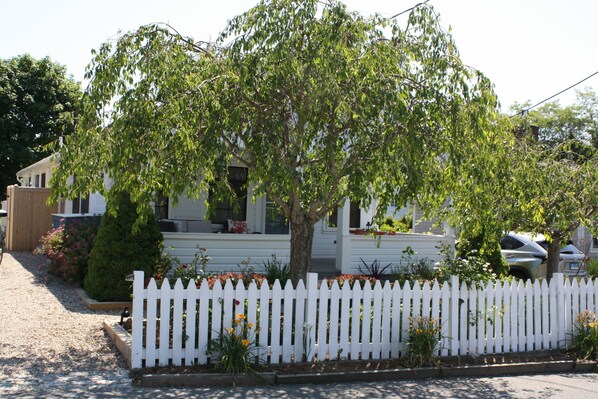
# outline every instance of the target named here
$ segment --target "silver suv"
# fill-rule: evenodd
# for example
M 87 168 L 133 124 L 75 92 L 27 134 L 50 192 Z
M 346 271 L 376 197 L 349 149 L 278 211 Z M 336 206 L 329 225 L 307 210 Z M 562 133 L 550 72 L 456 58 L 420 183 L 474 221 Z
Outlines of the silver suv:
M 547 251 L 541 244 L 547 243 L 542 235 L 533 237 L 527 234 L 521 234 L 510 232 L 501 241 L 501 252 L 509 264 L 510 268 L 509 274 L 521 279 L 530 279 L 545 278 L 547 271 L 546 258 L 547 260 Z M 583 277 L 587 275 L 585 264 L 586 255 L 570 243 L 561 249 L 560 254 L 559 271 L 570 277 Z

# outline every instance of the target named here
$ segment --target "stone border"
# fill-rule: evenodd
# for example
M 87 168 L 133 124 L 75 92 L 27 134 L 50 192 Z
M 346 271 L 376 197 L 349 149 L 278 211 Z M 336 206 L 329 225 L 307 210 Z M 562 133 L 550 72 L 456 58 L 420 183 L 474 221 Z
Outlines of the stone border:
M 115 322 L 109 322 L 104 319 L 103 324 L 104 329 L 114 342 L 118 350 L 121 354 L 125 360 L 128 368 L 131 369 L 131 357 L 132 359 L 131 351 L 132 341 L 131 336 L 119 323 Z
M 140 375 L 140 386 L 145 387 L 187 387 L 218 386 L 249 386 L 283 384 L 330 383 L 344 382 L 394 380 L 403 380 L 450 377 L 483 377 L 568 372 L 595 372 L 598 368 L 597 362 L 593 361 L 578 362 L 574 360 L 561 360 L 557 361 L 535 362 L 483 365 L 458 366 L 426 368 L 413 368 L 384 370 L 319 373 L 277 374 L 276 372 L 235 375 L 216 373 L 158 374 L 148 374 Z M 114 341 L 117 348 L 125 359 L 129 368 L 131 368 L 131 336 L 120 324 L 104 321 L 103 325 L 107 332 Z
M 89 297 L 83 289 L 75 286 L 74 290 L 90 310 L 121 310 L 125 307 L 132 308 L 132 302 L 99 302 Z

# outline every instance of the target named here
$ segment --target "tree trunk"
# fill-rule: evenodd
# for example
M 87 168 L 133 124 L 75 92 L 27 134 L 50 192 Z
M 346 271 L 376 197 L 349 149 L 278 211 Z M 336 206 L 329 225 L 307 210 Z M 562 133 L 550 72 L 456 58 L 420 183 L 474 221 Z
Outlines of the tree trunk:
M 311 256 L 314 231 L 314 224 L 307 218 L 302 218 L 297 221 L 290 220 L 291 234 L 291 257 L 290 261 L 291 273 L 291 280 L 295 287 L 299 280 L 303 279 L 305 281 L 307 273 L 308 273 L 311 267 Z
M 548 244 L 547 272 L 547 279 L 550 280 L 553 276 L 553 274 L 559 272 L 560 253 L 561 243 L 560 236 L 553 236 L 551 241 Z

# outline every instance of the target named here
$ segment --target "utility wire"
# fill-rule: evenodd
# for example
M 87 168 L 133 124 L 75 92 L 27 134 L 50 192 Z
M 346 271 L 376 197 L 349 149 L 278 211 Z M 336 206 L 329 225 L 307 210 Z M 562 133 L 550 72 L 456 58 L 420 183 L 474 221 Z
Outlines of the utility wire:
M 571 89 L 598 74 L 598 70 L 590 75 L 574 84 L 559 92 L 541 101 L 534 105 L 522 110 L 516 114 L 512 115 L 511 118 L 520 115 L 524 115 L 532 109 L 550 100 Z
M 406 13 L 411 11 L 416 8 L 421 6 L 424 5 L 430 1 L 431 0 L 427 0 L 423 2 L 421 2 L 410 8 L 396 14 L 388 18 L 390 20 L 395 18 Z

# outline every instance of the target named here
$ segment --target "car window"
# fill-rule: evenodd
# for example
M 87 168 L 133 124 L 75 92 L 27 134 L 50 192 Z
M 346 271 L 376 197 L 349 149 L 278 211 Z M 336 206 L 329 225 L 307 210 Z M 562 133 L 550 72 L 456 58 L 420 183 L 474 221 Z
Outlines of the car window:
M 501 241 L 501 249 L 504 250 L 508 250 L 517 249 L 523 246 L 525 244 L 520 241 L 512 237 L 506 236 Z

